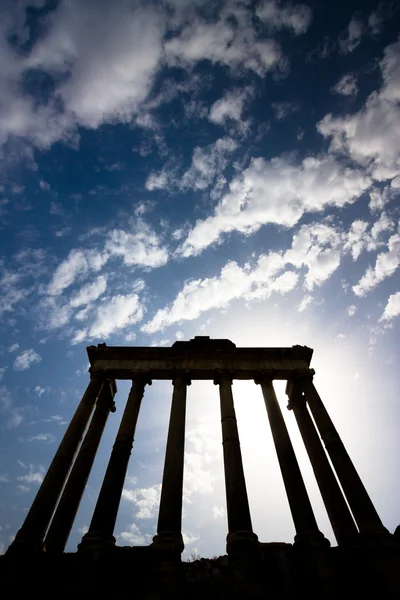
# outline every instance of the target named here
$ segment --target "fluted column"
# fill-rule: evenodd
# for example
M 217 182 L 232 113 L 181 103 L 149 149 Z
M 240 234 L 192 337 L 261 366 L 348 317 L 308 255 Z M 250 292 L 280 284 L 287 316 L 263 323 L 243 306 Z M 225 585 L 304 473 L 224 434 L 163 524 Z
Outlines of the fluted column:
M 229 374 L 221 374 L 216 377 L 214 383 L 219 384 L 223 449 L 228 525 L 227 548 L 229 553 L 233 544 L 247 540 L 251 542 L 257 542 L 257 537 L 253 532 L 249 506 L 244 473 L 232 391 L 232 380 Z
M 39 550 L 42 546 L 44 537 L 65 482 L 74 460 L 75 456 L 91 415 L 104 380 L 102 376 L 92 374 L 89 384 L 64 435 L 62 440 L 25 520 L 14 541 L 7 552 L 19 549 L 28 548 Z
M 390 535 L 383 525 L 375 508 L 366 490 L 326 409 L 310 377 L 300 378 L 301 385 L 315 422 L 335 470 L 356 522 L 362 534 L 371 535 Z
M 183 552 L 184 544 L 181 531 L 182 517 L 182 506 L 184 459 L 185 429 L 186 405 L 187 387 L 192 382 L 183 374 L 178 374 L 173 380 L 173 392 L 169 426 L 163 474 L 157 530 L 157 535 L 153 538 L 154 544 Z
M 113 535 L 116 520 L 134 438 L 135 431 L 140 408 L 146 384 L 151 384 L 149 378 L 143 375 L 137 375 L 134 379 L 113 448 L 88 532 L 83 538 L 78 548 L 83 549 L 87 547 L 102 547 L 109 544 L 115 544 L 115 539 Z
M 80 449 L 62 495 L 45 540 L 45 551 L 50 552 L 63 552 L 66 544 L 87 482 L 110 411 L 115 412 L 115 405 L 113 400 L 116 390 L 115 380 L 107 380 L 101 390 L 96 404 L 96 408 L 87 432 Z
M 297 381 L 288 382 L 287 391 L 289 398 L 288 408 L 293 410 L 302 438 L 310 460 L 322 498 L 328 514 L 338 544 L 354 543 L 357 537 L 358 531 L 333 471 L 307 408 L 305 399 Z
M 330 544 L 319 530 L 295 454 L 276 396 L 272 381 L 266 377 L 257 377 L 255 382 L 261 384 L 262 391 L 267 411 L 272 434 L 283 479 L 290 508 L 296 531 L 295 542 L 307 544 Z

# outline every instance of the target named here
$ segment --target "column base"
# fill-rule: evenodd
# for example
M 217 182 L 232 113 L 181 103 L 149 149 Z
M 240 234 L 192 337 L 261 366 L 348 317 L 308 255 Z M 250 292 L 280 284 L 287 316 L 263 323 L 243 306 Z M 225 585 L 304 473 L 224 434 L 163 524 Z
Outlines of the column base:
M 16 537 L 10 545 L 6 552 L 7 555 L 10 556 L 18 554 L 38 554 L 43 552 L 43 540 L 39 537 L 34 535 L 30 536 L 24 535 L 19 537 L 17 532 Z
M 294 542 L 294 546 L 300 548 L 330 547 L 330 541 L 318 530 L 310 530 L 308 531 L 304 531 L 295 535 Z
M 183 551 L 185 546 L 184 545 L 183 537 L 181 533 L 169 531 L 159 533 L 153 537 L 153 542 L 150 547 L 156 552 L 173 555 L 175 554 L 179 556 Z
M 116 541 L 115 537 L 112 535 L 108 535 L 101 532 L 95 532 L 89 532 L 83 536 L 81 543 L 78 546 L 78 552 L 90 552 L 103 551 L 115 547 Z
M 360 545 L 369 546 L 377 546 L 381 547 L 383 546 L 390 547 L 396 545 L 396 534 L 391 534 L 385 527 L 377 529 L 372 529 L 367 531 L 363 531 L 359 533 L 358 540 Z
M 260 547 L 258 537 L 254 532 L 246 531 L 236 531 L 238 532 L 228 533 L 226 540 L 226 550 L 228 555 L 233 556 L 245 555 L 250 557 L 255 555 L 260 552 Z

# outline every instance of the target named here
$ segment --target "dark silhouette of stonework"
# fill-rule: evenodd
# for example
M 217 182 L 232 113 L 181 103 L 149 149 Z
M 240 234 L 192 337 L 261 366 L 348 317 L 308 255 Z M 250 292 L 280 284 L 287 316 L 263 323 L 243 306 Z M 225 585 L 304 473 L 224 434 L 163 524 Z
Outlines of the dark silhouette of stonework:
M 258 598 L 289 600 L 308 598 L 335 600 L 362 598 L 400 599 L 400 543 L 397 534 L 391 535 L 382 523 L 364 486 L 313 384 L 312 350 L 302 345 L 289 348 L 238 348 L 231 341 L 197 337 L 187 342 L 175 342 L 171 348 L 89 346 L 87 350 L 90 363 L 90 382 L 74 415 L 25 520 L 5 556 L 0 558 L 0 573 L 3 591 L 7 597 L 82 598 L 123 594 L 142 599 L 185 598 L 199 599 Z M 189 563 L 180 561 L 184 546 L 181 529 L 186 399 L 187 389 L 193 379 L 210 380 L 219 387 L 228 525 L 226 555 L 215 559 L 203 559 Z M 173 391 L 157 529 L 152 545 L 145 547 L 118 547 L 113 534 L 139 413 L 146 386 L 159 379 L 172 380 Z M 232 392 L 233 379 L 253 380 L 262 393 L 296 533 L 293 544 L 261 542 L 252 528 Z M 80 503 L 109 413 L 115 411 L 116 379 L 132 380 L 132 385 L 89 527 L 75 553 L 65 553 L 64 549 Z M 292 411 L 309 457 L 338 545 L 334 548 L 319 529 L 273 386 L 273 379 L 287 380 L 288 408 Z M 273 519 L 274 515 L 266 514 L 264 519 Z

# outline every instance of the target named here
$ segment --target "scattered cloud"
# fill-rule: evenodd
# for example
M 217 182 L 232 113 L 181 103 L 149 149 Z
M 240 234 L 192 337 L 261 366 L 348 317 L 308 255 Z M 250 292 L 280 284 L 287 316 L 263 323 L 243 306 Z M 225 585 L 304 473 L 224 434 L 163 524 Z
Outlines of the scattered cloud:
M 251 13 L 245 10 L 235 10 L 235 6 L 231 6 L 226 11 L 222 11 L 219 21 L 210 22 L 197 18 L 183 28 L 178 35 L 165 42 L 166 57 L 169 64 L 189 68 L 195 63 L 202 60 L 207 60 L 214 64 L 222 64 L 232 69 L 250 70 L 262 77 L 270 70 L 286 70 L 286 62 L 283 57 L 279 44 L 274 40 L 263 37 L 258 38 L 251 21 Z M 232 19 L 232 13 L 236 18 L 236 24 Z
M 301 107 L 295 103 L 284 101 L 274 102 L 271 105 L 271 106 L 275 114 L 275 118 L 278 120 L 284 120 L 290 115 L 299 111 Z
M 31 464 L 27 465 L 19 461 L 20 466 L 26 470 L 28 470 L 27 474 L 20 476 L 18 476 L 18 480 L 25 483 L 30 484 L 34 483 L 40 485 L 43 480 L 45 472 L 44 467 L 40 466 L 35 467 L 35 465 Z
M 127 530 L 120 533 L 117 537 L 121 545 L 137 546 L 141 546 L 148 545 L 152 542 L 150 534 L 143 534 L 135 522 L 128 526 Z
M 370 185 L 370 178 L 360 170 L 345 167 L 332 156 L 327 155 L 316 158 L 306 158 L 298 165 L 288 158 L 275 158 L 268 161 L 262 158 L 253 159 L 247 169 L 233 178 L 229 185 L 229 191 L 223 196 L 210 217 L 198 221 L 179 248 L 178 253 L 185 257 L 198 254 L 212 243 L 221 242 L 222 235 L 236 230 L 247 235 L 257 231 L 263 224 L 272 223 L 286 227 L 293 227 L 305 212 L 319 212 L 330 206 L 341 206 L 356 201 L 359 197 Z M 331 182 L 327 188 L 326 181 Z
M 11 345 L 8 350 L 11 353 L 17 351 L 19 348 L 19 343 L 15 343 Z
M 346 54 L 350 53 L 354 51 L 360 43 L 362 36 L 364 32 L 364 27 L 363 23 L 360 19 L 355 16 L 353 16 L 347 27 L 345 31 L 339 38 L 339 49 L 342 54 Z
M 52 389 L 47 386 L 46 387 L 36 386 L 35 389 L 35 391 L 39 398 L 41 398 L 43 394 L 47 393 Z
M 211 309 L 227 307 L 232 300 L 240 298 L 249 299 L 264 299 L 268 297 L 274 292 L 284 294 L 294 288 L 298 279 L 298 275 L 290 271 L 277 275 L 283 269 L 284 261 L 281 255 L 276 253 L 271 253 L 267 255 L 261 255 L 253 268 L 248 263 L 242 268 L 234 261 L 230 261 L 223 267 L 219 276 L 210 278 L 187 281 L 170 306 L 157 311 L 156 315 L 140 329 L 144 332 L 150 334 L 182 321 L 196 319 L 203 312 Z
M 399 89 L 400 65 L 400 41 L 385 47 L 384 56 L 379 64 L 383 80 L 383 84 L 379 91 L 375 91 L 370 94 L 364 106 L 357 112 L 351 115 L 336 117 L 328 113 L 317 125 L 318 130 L 325 138 L 331 138 L 330 152 L 349 155 L 351 159 L 365 168 L 376 180 L 381 181 L 394 178 L 398 174 L 400 166 L 400 107 L 399 103 L 400 95 Z
M 71 297 L 70 302 L 70 306 L 74 307 L 74 308 L 86 305 L 96 300 L 105 292 L 107 285 L 107 277 L 103 275 L 99 275 L 93 282 L 89 283 L 84 286 L 76 293 Z
M 214 519 L 219 519 L 225 517 L 226 513 L 226 509 L 223 507 L 213 506 L 212 510 L 212 514 Z
M 309 6 L 302 4 L 293 4 L 290 2 L 282 2 L 278 0 L 265 0 L 258 5 L 256 10 L 256 14 L 261 21 L 272 31 L 287 28 L 291 30 L 296 35 L 304 34 L 310 25 L 312 20 L 312 12 Z
M 379 253 L 377 256 L 374 267 L 369 267 L 358 283 L 353 288 L 354 293 L 358 296 L 364 296 L 386 278 L 392 275 L 400 265 L 400 235 L 396 233 L 388 239 L 388 251 Z
M 21 423 L 23 421 L 22 410 L 18 408 L 13 408 L 10 413 L 10 416 L 7 422 L 7 428 L 11 428 L 10 429 L 18 427 Z
M 42 360 L 40 355 L 33 349 L 29 349 L 24 351 L 19 355 L 16 358 L 14 362 L 14 369 L 20 371 L 28 369 L 34 364 L 38 363 Z
M 124 264 L 128 266 L 137 266 L 151 268 L 159 267 L 165 264 L 168 260 L 168 252 L 167 248 L 160 245 L 161 241 L 154 230 L 139 217 L 132 225 L 131 231 L 125 231 L 121 229 L 115 229 L 110 232 L 106 244 L 106 249 L 111 255 L 122 257 Z
M 310 295 L 308 294 L 304 296 L 304 297 L 298 306 L 298 308 L 297 308 L 299 312 L 303 312 L 313 300 L 313 297 Z
M 193 152 L 191 165 L 181 177 L 178 187 L 183 190 L 191 189 L 196 190 L 204 190 L 210 186 L 216 175 L 221 173 L 225 169 L 228 164 L 230 155 L 238 148 L 238 144 L 231 137 L 225 137 L 217 140 L 215 143 L 205 147 L 196 147 Z
M 400 315 L 400 291 L 396 293 L 391 295 L 390 295 L 382 315 L 380 318 L 380 321 L 387 321 L 391 320 Z
M 99 271 L 108 260 L 108 255 L 97 252 L 93 250 L 82 250 L 72 249 L 65 260 L 58 266 L 53 275 L 50 283 L 47 289 L 47 293 L 52 296 L 60 295 L 64 290 L 72 285 L 76 280 L 85 277 L 90 270 Z
M 49 443 L 55 442 L 56 438 L 53 434 L 49 433 L 39 433 L 39 434 L 32 436 L 28 436 L 27 441 L 28 442 L 41 441 Z
M 235 88 L 230 90 L 221 98 L 211 105 L 208 118 L 211 122 L 224 126 L 233 122 L 237 124 L 242 132 L 246 131 L 250 123 L 241 119 L 246 101 L 251 98 L 254 92 L 253 88 L 249 87 Z
M 142 488 L 130 490 L 124 488 L 122 494 L 122 498 L 133 503 L 137 510 L 135 517 L 141 519 L 148 519 L 156 516 L 158 509 L 160 500 L 161 488 L 161 484 L 157 484 L 147 488 Z
M 110 298 L 105 299 L 96 310 L 94 321 L 88 331 L 88 337 L 107 338 L 112 333 L 129 325 L 135 324 L 142 319 L 144 312 L 137 294 L 126 295 L 116 295 Z
M 347 312 L 350 317 L 351 317 L 352 315 L 353 317 L 357 310 L 357 307 L 354 305 L 350 305 L 347 310 Z
M 358 92 L 357 79 L 355 75 L 351 74 L 347 74 L 342 76 L 332 89 L 335 93 L 346 96 L 356 96 Z

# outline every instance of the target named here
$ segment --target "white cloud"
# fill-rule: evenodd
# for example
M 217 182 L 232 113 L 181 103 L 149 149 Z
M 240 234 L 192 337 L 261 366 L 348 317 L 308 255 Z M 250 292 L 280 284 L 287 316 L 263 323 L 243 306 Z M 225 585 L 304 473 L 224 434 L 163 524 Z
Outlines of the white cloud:
M 14 362 L 14 369 L 20 371 L 28 369 L 32 365 L 41 361 L 41 357 L 36 351 L 32 349 L 28 349 L 23 352 L 17 356 Z
M 88 333 L 87 329 L 83 329 L 75 332 L 72 338 L 71 343 L 74 344 L 80 343 L 86 339 L 88 335 Z
M 360 219 L 357 219 L 351 224 L 349 232 L 347 234 L 347 239 L 344 245 L 344 251 L 351 250 L 353 260 L 357 260 L 361 253 L 365 250 L 370 251 L 374 250 L 385 244 L 381 239 L 383 232 L 391 231 L 395 228 L 395 224 L 385 212 L 382 212 L 378 220 L 373 223 L 369 223 Z
M 305 295 L 301 302 L 300 303 L 297 308 L 299 312 L 303 312 L 307 307 L 313 300 L 313 297 L 310 295 Z
M 202 313 L 208 310 L 227 307 L 232 300 L 242 298 L 250 300 L 267 298 L 274 292 L 284 294 L 294 288 L 298 278 L 297 274 L 290 272 L 279 275 L 285 264 L 281 254 L 271 253 L 267 255 L 261 255 L 253 268 L 247 264 L 242 268 L 235 261 L 230 261 L 223 267 L 219 276 L 203 279 L 187 281 L 170 306 L 159 310 L 153 318 L 140 329 L 147 333 L 154 333 L 177 322 L 196 319 Z
M 357 307 L 354 305 L 350 305 L 347 310 L 348 315 L 350 316 L 354 316 L 355 312 L 356 314 Z
M 158 511 L 160 500 L 161 488 L 161 484 L 157 484 L 147 488 L 142 488 L 131 490 L 123 489 L 122 498 L 131 502 L 134 504 L 137 510 L 135 517 L 141 519 L 146 519 L 155 517 Z
M 15 408 L 11 410 L 11 415 L 7 422 L 7 427 L 10 428 L 14 428 L 18 427 L 21 423 L 23 419 L 22 415 L 21 414 L 21 409 Z
M 11 353 L 17 351 L 19 348 L 19 343 L 15 343 L 11 345 L 8 350 Z
M 390 320 L 400 315 L 400 291 L 396 293 L 391 295 L 390 295 L 382 316 L 380 317 L 380 321 Z
M 357 82 L 357 78 L 352 74 L 347 74 L 342 76 L 333 88 L 333 91 L 338 94 L 346 96 L 356 96 L 358 92 Z
M 212 514 L 214 519 L 219 519 L 225 517 L 226 513 L 226 511 L 224 507 L 220 507 L 214 506 L 212 508 Z
M 189 67 L 194 63 L 201 60 L 208 60 L 214 63 L 225 65 L 231 69 L 242 69 L 251 70 L 262 77 L 267 71 L 286 67 L 279 44 L 271 39 L 258 39 L 251 23 L 251 13 L 246 10 L 239 10 L 235 12 L 234 7 L 229 6 L 226 13 L 222 15 L 219 21 L 210 23 L 197 19 L 185 26 L 177 36 L 167 41 L 165 45 L 166 55 L 169 64 Z M 237 25 L 232 24 L 232 13 L 236 15 Z
M 183 532 L 182 535 L 185 546 L 193 544 L 198 541 L 200 540 L 200 536 L 197 536 L 189 532 Z
M 143 316 L 143 308 L 140 304 L 139 297 L 136 293 L 129 295 L 116 295 L 110 298 L 105 299 L 98 307 L 96 311 L 95 319 L 88 331 L 88 337 L 107 338 L 111 334 L 118 330 L 134 324 L 141 320 Z
M 71 297 L 70 302 L 70 306 L 77 307 L 88 304 L 96 300 L 105 292 L 107 285 L 107 277 L 101 275 L 95 280 L 91 283 L 85 285 L 77 292 Z
M 139 217 L 132 225 L 132 230 L 128 232 L 120 229 L 115 229 L 110 232 L 106 244 L 106 250 L 114 256 L 121 256 L 125 264 L 129 266 L 138 265 L 136 266 L 156 268 L 164 265 L 168 260 L 168 253 L 167 248 L 160 245 L 161 241 L 153 229 Z
M 146 190 L 153 191 L 159 189 L 165 189 L 170 185 L 171 181 L 172 173 L 166 169 L 162 169 L 161 171 L 157 172 L 151 172 L 145 183 Z
M 363 24 L 361 20 L 354 16 L 353 16 L 347 27 L 346 31 L 340 36 L 339 41 L 339 49 L 342 54 L 347 54 L 353 52 L 360 43 L 364 30 Z
M 29 473 L 22 476 L 18 476 L 18 480 L 25 483 L 32 484 L 32 483 L 41 484 L 43 480 L 44 476 L 44 468 L 41 466 L 36 467 L 32 464 L 28 465 L 24 465 L 23 463 L 19 462 L 20 466 L 25 469 L 28 469 Z
M 178 250 L 181 255 L 186 257 L 198 254 L 211 243 L 220 242 L 222 234 L 236 230 L 246 234 L 252 233 L 268 222 L 287 227 L 293 227 L 305 212 L 319 212 L 330 206 L 341 206 L 354 201 L 370 186 L 370 180 L 362 171 L 345 167 L 331 155 L 315 158 L 306 158 L 300 165 L 296 165 L 286 158 L 275 158 L 267 161 L 262 158 L 253 159 L 248 168 L 234 178 L 229 185 L 229 192 L 224 195 L 214 210 L 214 214 L 202 221 L 198 221 Z
M 101 254 L 93 250 L 82 250 L 72 249 L 66 259 L 62 261 L 53 274 L 51 281 L 47 289 L 48 294 L 56 296 L 61 294 L 64 290 L 72 285 L 76 279 L 84 277 L 90 270 L 99 271 L 109 258 L 107 254 Z
M 84 126 L 95 128 L 104 122 L 129 121 L 149 92 L 161 55 L 161 39 L 163 31 L 163 23 L 158 12 L 150 7 L 130 5 L 124 1 L 110 7 L 109 2 L 89 0 L 83 3 L 75 1 L 59 4 L 57 8 L 48 18 L 49 29 L 35 46 L 27 62 L 30 67 L 36 67 L 62 76 L 56 90 L 55 96 L 63 101 L 67 114 Z
M 35 391 L 39 398 L 41 398 L 42 395 L 50 391 L 50 388 L 48 387 L 35 386 Z
M 291 114 L 298 112 L 300 107 L 294 103 L 283 101 L 278 102 L 274 102 L 270 105 L 274 111 L 276 119 L 283 120 Z
M 235 88 L 229 91 L 221 98 L 215 102 L 213 104 L 210 108 L 208 119 L 215 124 L 224 125 L 229 121 L 233 121 L 239 124 L 239 125 L 243 132 L 247 129 L 248 123 L 242 120 L 242 115 L 245 103 L 253 93 L 253 89 L 249 87 L 243 88 Z
M 183 175 L 178 185 L 182 189 L 186 189 L 203 190 L 210 186 L 216 175 L 222 172 L 228 164 L 229 159 L 229 155 L 237 149 L 238 145 L 231 137 L 225 137 L 217 140 L 215 143 L 205 147 L 195 147 L 192 157 L 192 162 L 190 167 Z
M 10 480 L 7 474 L 0 474 L 0 483 L 8 483 Z
M 48 330 L 60 328 L 68 323 L 72 315 L 72 308 L 59 297 L 51 296 L 47 296 L 40 301 L 38 309 L 40 326 Z
M 381 181 L 394 178 L 399 173 L 400 165 L 400 40 L 394 44 L 387 46 L 384 52 L 384 57 L 380 63 L 380 67 L 383 79 L 383 84 L 380 90 L 371 93 L 362 109 L 352 115 L 335 117 L 328 113 L 317 125 L 318 131 L 325 137 L 331 138 L 330 151 L 348 154 L 355 161 L 367 169 L 376 180 Z
M 325 282 L 339 266 L 341 255 L 341 247 L 342 241 L 340 233 L 335 227 L 320 223 L 313 223 L 309 225 L 303 225 L 293 237 L 292 246 L 284 253 L 284 261 L 298 267 L 304 266 L 308 269 L 305 278 L 305 286 L 307 290 L 312 290 L 314 286 L 318 286 Z
M 400 236 L 397 232 L 388 239 L 388 251 L 379 253 L 377 256 L 374 267 L 369 267 L 358 283 L 353 288 L 354 293 L 358 296 L 364 296 L 386 278 L 392 275 L 400 265 Z
M 312 12 L 309 6 L 302 4 L 293 4 L 289 2 L 282 2 L 278 0 L 265 0 L 258 5 L 256 11 L 256 15 L 272 30 L 280 30 L 284 28 L 288 28 L 292 30 L 294 34 L 298 35 L 306 32 L 312 20 Z
M 151 542 L 151 536 L 148 534 L 143 534 L 138 526 L 134 522 L 128 526 L 127 530 L 120 533 L 117 537 L 121 541 L 121 545 L 127 544 L 131 546 L 138 546 L 149 545 Z
M 0 406 L 4 411 L 8 411 L 11 408 L 12 404 L 11 394 L 10 393 L 6 386 L 1 386 L 0 389 Z
M 66 422 L 60 415 L 53 415 L 48 418 L 42 420 L 45 422 L 54 422 L 60 425 L 64 425 L 67 424 L 67 420 Z
M 28 436 L 27 441 L 27 442 L 40 441 L 51 443 L 55 441 L 56 439 L 54 435 L 50 433 L 42 433 L 32 436 Z

